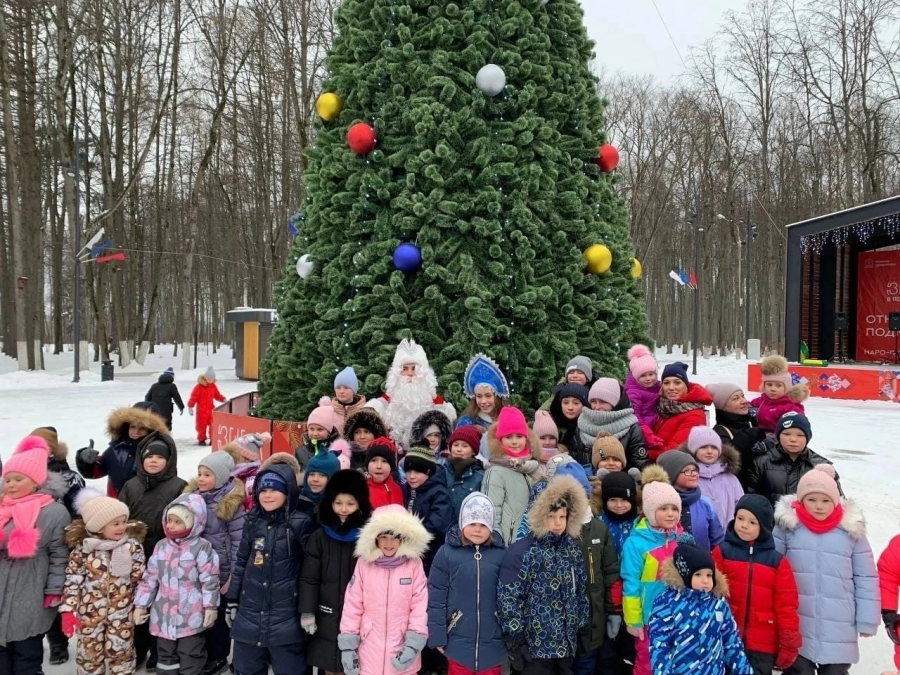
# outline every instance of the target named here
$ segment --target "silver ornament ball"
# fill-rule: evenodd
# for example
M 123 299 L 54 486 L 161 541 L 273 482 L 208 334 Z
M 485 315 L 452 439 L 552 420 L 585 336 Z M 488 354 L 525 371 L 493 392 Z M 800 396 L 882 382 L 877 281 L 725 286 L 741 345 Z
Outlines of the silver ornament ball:
M 296 264 L 296 270 L 299 277 L 305 279 L 309 277 L 313 270 L 314 266 L 314 262 L 309 259 L 310 257 L 308 253 L 301 255 Z
M 505 73 L 501 67 L 495 64 L 487 64 L 480 69 L 476 76 L 476 85 L 478 89 L 486 95 L 492 97 L 496 96 L 502 92 L 506 85 L 506 77 Z

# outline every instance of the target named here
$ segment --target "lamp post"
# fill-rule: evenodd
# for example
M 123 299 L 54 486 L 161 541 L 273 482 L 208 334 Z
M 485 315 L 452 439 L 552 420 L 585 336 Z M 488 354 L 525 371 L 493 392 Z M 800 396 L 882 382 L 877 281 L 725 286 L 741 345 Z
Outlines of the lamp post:
M 751 307 L 750 309 L 751 295 L 750 287 L 751 279 L 750 263 L 751 257 L 751 248 L 752 240 L 758 236 L 758 228 L 756 224 L 752 223 L 750 216 L 750 208 L 748 204 L 747 211 L 747 215 L 745 221 L 745 234 L 744 238 L 745 254 L 745 296 L 744 300 L 745 308 L 745 351 L 751 335 Z
M 699 282 L 700 274 L 700 260 L 701 238 L 704 228 L 700 223 L 701 219 L 699 207 L 694 224 L 694 269 L 697 276 L 697 286 L 694 293 L 693 316 L 693 334 L 692 341 L 693 355 L 692 374 L 697 375 L 697 365 L 698 347 L 700 328 L 700 286 Z
M 72 178 L 74 182 L 74 221 L 72 225 L 74 232 L 73 262 L 74 266 L 73 313 L 74 369 L 73 383 L 80 383 L 80 353 L 81 331 L 81 264 L 79 258 L 81 250 L 81 230 L 80 215 L 81 187 L 80 162 L 82 153 L 78 125 L 74 129 L 74 160 L 61 162 L 61 166 L 66 169 L 66 175 Z

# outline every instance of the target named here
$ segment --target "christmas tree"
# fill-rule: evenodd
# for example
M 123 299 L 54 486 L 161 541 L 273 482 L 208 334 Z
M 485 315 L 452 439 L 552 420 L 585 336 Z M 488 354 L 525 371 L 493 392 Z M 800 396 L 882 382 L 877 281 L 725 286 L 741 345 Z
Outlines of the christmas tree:
M 445 396 L 459 403 L 463 370 L 471 357 L 481 351 L 495 359 L 507 375 L 515 401 L 532 407 L 546 396 L 568 359 L 578 352 L 591 357 L 599 374 L 624 377 L 626 349 L 635 342 L 648 342 L 648 326 L 633 254 L 627 211 L 614 189 L 617 152 L 605 143 L 603 108 L 590 68 L 591 50 L 578 0 L 345 0 L 334 17 L 340 32 L 325 63 L 330 74 L 317 105 L 322 120 L 309 155 L 306 204 L 291 224 L 297 231 L 288 268 L 276 291 L 279 319 L 262 366 L 260 415 L 301 420 L 322 394 L 330 394 L 335 373 L 352 364 L 360 377 L 362 394 L 377 395 L 399 339 L 410 336 L 425 347 Z

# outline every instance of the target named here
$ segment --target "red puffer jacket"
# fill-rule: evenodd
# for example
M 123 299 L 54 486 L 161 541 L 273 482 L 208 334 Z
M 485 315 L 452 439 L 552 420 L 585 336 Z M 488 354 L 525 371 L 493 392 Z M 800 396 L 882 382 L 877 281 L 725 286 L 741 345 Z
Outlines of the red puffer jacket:
M 739 539 L 732 529 L 728 530 L 725 541 L 712 553 L 718 570 L 726 575 L 730 588 L 729 603 L 746 649 L 774 655 L 780 648 L 799 649 L 802 640 L 799 633 L 798 592 L 793 572 L 787 557 L 777 552 L 773 539 L 751 546 Z
M 661 447 L 649 449 L 650 460 L 655 462 L 660 454 L 667 450 L 674 449 L 683 443 L 687 442 L 691 429 L 698 426 L 707 426 L 705 407 L 712 404 L 712 398 L 708 391 L 701 385 L 693 383 L 688 386 L 688 392 L 676 403 L 696 404 L 696 408 L 664 418 L 662 414 L 651 430 L 661 440 Z

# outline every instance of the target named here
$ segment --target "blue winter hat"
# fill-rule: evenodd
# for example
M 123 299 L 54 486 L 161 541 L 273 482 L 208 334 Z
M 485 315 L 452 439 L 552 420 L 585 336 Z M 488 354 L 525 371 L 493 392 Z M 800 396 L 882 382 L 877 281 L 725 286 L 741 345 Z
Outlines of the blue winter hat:
M 163 373 L 163 374 L 170 375 L 174 376 L 174 370 L 172 366 L 168 366 L 170 367 L 167 367 Z
M 665 380 L 666 378 L 675 377 L 682 380 L 686 385 L 690 385 L 687 372 L 688 366 L 682 362 L 675 362 L 666 365 L 663 370 L 660 380 Z
M 352 366 L 347 366 L 336 375 L 333 385 L 335 389 L 339 386 L 347 386 L 352 390 L 354 394 L 358 394 L 359 384 L 357 376 Z
M 328 449 L 313 456 L 308 463 L 305 470 L 304 481 L 304 485 L 307 485 L 307 477 L 309 473 L 319 473 L 325 475 L 328 479 L 341 468 L 337 455 Z
M 681 543 L 676 548 L 673 555 L 673 562 L 687 589 L 693 588 L 691 582 L 694 574 L 699 571 L 705 569 L 712 570 L 715 581 L 716 570 L 715 563 L 709 551 L 694 544 L 689 544 Z
M 810 422 L 805 415 L 794 411 L 791 411 L 784 414 L 778 421 L 776 427 L 776 439 L 785 429 L 794 428 L 801 430 L 806 437 L 808 443 L 811 439 L 812 435 Z
M 287 484 L 281 476 L 274 472 L 266 472 L 255 487 L 254 485 L 254 491 L 258 493 L 268 489 L 274 490 L 286 495 L 286 497 L 289 493 Z
M 576 479 L 583 488 L 588 498 L 592 496 L 592 488 L 583 467 L 575 461 L 559 465 L 554 475 L 554 478 L 566 475 L 570 476 Z
M 573 383 L 567 383 L 562 386 L 559 391 L 559 401 L 561 402 L 564 398 L 571 397 L 577 398 L 586 408 L 589 404 L 589 392 L 588 388 L 582 385 Z

